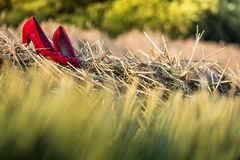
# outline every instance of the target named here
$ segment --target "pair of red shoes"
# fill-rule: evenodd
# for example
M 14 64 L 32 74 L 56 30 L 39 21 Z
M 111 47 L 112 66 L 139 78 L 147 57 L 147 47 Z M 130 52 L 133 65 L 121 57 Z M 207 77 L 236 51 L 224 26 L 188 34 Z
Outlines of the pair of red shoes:
M 66 65 L 69 63 L 75 67 L 79 67 L 79 60 L 75 55 L 74 50 L 68 36 L 63 26 L 59 26 L 53 35 L 52 39 L 53 43 L 53 47 L 50 41 L 48 39 L 41 27 L 35 18 L 35 17 L 32 16 L 27 20 L 23 26 L 22 31 L 22 43 L 27 45 L 32 41 L 37 53 L 37 54 L 41 55 L 58 63 L 62 65 Z

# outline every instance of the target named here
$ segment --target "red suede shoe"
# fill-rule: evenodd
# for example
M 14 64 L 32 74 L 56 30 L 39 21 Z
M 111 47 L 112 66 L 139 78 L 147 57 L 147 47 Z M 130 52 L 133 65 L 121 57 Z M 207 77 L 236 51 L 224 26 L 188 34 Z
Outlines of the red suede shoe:
M 72 45 L 70 40 L 66 32 L 66 31 L 63 26 L 59 26 L 54 33 L 52 37 L 53 45 L 54 45 L 54 49 L 59 52 L 63 53 L 64 56 L 71 57 L 74 62 L 75 62 L 75 63 L 74 67 L 75 66 L 79 65 L 79 60 L 76 56 Z
M 77 67 L 79 66 L 79 63 L 77 64 L 75 59 L 74 59 L 71 57 L 64 56 L 62 52 L 57 52 L 53 47 L 40 26 L 36 19 L 32 16 L 27 20 L 23 26 L 22 31 L 22 43 L 27 45 L 32 41 L 37 53 L 62 65 L 66 65 L 69 63 Z

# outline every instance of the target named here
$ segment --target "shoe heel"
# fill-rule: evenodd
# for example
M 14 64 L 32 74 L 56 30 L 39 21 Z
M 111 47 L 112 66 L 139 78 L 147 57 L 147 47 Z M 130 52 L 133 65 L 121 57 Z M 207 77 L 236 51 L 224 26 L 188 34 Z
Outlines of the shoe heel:
M 27 45 L 32 41 L 24 34 L 22 36 L 22 44 Z

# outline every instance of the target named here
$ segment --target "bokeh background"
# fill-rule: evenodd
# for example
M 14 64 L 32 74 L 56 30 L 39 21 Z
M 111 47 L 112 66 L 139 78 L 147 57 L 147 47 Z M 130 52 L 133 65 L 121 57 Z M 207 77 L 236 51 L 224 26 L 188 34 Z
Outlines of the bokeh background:
M 141 31 L 147 29 L 154 31 L 158 31 L 172 38 L 185 38 L 194 36 L 196 32 L 196 26 L 199 25 L 200 30 L 205 30 L 205 33 L 202 39 L 215 41 L 234 42 L 240 42 L 240 0 L 130 0 L 132 1 L 126 0 L 0 0 L 0 23 L 5 25 L 18 26 L 23 20 L 31 15 L 35 15 L 40 20 L 53 19 L 61 23 L 68 23 L 73 24 L 84 29 L 96 28 L 106 33 L 112 37 L 116 37 L 121 34 L 136 29 Z
M 33 15 L 39 20 L 46 34 L 50 39 L 58 25 L 64 25 L 73 44 L 77 50 L 81 47 L 79 41 L 83 40 L 93 43 L 99 40 L 106 50 L 110 49 L 115 53 L 120 56 L 129 51 L 141 58 L 146 57 L 141 53 L 148 54 L 153 45 L 143 33 L 145 30 L 159 48 L 164 48 L 165 45 L 162 36 L 165 38 L 169 52 L 173 56 L 183 59 L 189 59 L 192 55 L 193 48 L 196 42 L 195 35 L 196 37 L 197 27 L 200 33 L 204 31 L 204 33 L 194 52 L 194 59 L 197 60 L 207 57 L 207 60 L 216 61 L 224 65 L 230 60 L 229 66 L 235 70 L 239 70 L 240 48 L 240 0 L 0 0 L 0 27 L 10 27 L 20 39 L 21 35 L 21 27 L 25 19 Z M 216 52 L 217 54 L 211 55 Z

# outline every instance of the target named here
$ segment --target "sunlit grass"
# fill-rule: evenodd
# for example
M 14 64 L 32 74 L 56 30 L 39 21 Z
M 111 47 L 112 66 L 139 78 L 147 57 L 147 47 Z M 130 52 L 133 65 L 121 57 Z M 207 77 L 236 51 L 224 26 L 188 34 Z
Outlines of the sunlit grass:
M 85 89 L 79 92 L 70 76 L 64 75 L 60 78 L 49 72 L 43 71 L 39 69 L 23 72 L 5 66 L 1 71 L 0 78 L 0 159 L 82 159 L 86 160 L 127 159 L 202 159 L 236 159 L 240 157 L 240 114 L 239 110 L 240 102 L 239 98 L 227 97 L 221 97 L 217 95 L 211 95 L 206 91 L 201 91 L 195 94 L 190 98 L 185 97 L 180 93 L 175 93 L 166 100 L 160 100 L 161 92 L 155 91 L 151 91 L 148 97 L 144 100 L 137 96 L 136 88 L 133 84 L 122 97 L 108 91 L 94 89 L 85 83 L 81 86 Z

